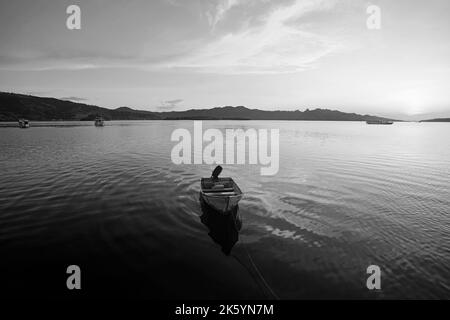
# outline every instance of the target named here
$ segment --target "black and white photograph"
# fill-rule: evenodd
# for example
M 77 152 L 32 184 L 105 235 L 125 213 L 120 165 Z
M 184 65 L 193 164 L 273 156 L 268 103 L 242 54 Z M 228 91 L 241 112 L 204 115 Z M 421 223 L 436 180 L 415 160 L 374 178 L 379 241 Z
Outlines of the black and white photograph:
M 65 300 L 119 299 L 175 302 L 166 312 L 177 319 L 206 318 L 217 315 L 276 317 L 284 301 L 329 300 L 450 300 L 450 1 L 442 0 L 87 0 L 0 0 L 0 299 Z

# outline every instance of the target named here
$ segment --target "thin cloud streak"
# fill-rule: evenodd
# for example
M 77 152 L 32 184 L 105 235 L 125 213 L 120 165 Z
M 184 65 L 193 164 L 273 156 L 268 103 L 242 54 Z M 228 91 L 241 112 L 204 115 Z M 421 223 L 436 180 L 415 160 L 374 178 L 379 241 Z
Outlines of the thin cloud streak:
M 226 15 L 229 10 L 234 7 L 238 5 L 243 1 L 241 0 L 219 0 L 219 2 L 218 3 L 214 5 L 213 9 L 206 12 L 206 16 L 210 25 L 214 31 L 216 26 Z
M 167 100 L 162 102 L 162 105 L 155 107 L 159 110 L 163 110 L 168 111 L 175 109 L 180 103 L 184 101 L 183 99 L 175 99 L 171 100 Z
M 89 100 L 84 98 L 79 97 L 75 97 L 71 96 L 73 97 L 63 97 L 59 98 L 62 100 L 75 101 L 77 102 L 86 101 Z

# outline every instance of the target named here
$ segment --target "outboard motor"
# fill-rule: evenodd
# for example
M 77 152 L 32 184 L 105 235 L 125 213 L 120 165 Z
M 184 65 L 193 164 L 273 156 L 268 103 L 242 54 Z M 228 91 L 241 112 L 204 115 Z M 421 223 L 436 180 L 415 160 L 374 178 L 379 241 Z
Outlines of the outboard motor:
M 211 177 L 214 180 L 218 180 L 218 178 L 223 169 L 219 164 L 213 171 Z

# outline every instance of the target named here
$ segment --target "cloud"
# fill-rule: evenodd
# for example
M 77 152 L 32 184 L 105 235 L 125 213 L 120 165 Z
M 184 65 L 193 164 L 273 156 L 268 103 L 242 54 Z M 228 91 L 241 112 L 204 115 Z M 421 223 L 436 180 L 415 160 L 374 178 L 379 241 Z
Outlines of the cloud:
M 148 70 L 164 68 L 168 61 L 176 60 L 181 54 L 170 54 L 147 57 L 137 56 L 118 57 L 114 55 L 102 55 L 94 54 L 90 56 L 85 56 L 55 55 L 51 54 L 43 55 L 38 55 L 28 58 L 0 57 L 0 71 L 30 71 L 34 72 L 45 71 L 79 71 L 96 69 L 115 68 L 127 68 Z M 6 60 L 10 61 L 7 64 Z
M 243 28 L 240 32 L 226 34 L 202 47 L 189 56 L 180 61 L 175 62 L 172 66 L 177 67 L 191 68 L 206 72 L 229 73 L 274 73 L 297 72 L 314 67 L 320 58 L 337 52 L 343 48 L 342 44 L 331 36 L 309 31 L 297 21 L 311 13 L 332 10 L 337 1 L 309 0 L 299 0 L 288 5 L 280 6 L 270 11 L 265 17 L 261 25 Z M 213 24 L 218 22 L 232 5 L 237 5 L 237 2 L 226 2 L 222 10 L 219 10 L 212 20 Z
M 171 105 L 174 105 L 182 102 L 184 100 L 182 99 L 176 99 L 174 100 L 169 100 L 164 102 Z
M 59 99 L 64 100 L 75 101 L 79 102 L 81 101 L 85 101 L 89 100 L 84 98 L 71 96 L 69 97 L 62 97 Z
M 177 41 L 179 45 L 174 47 L 166 43 L 167 47 L 160 45 L 161 50 L 156 53 L 152 50 L 143 51 L 135 50 L 127 53 L 94 49 L 90 51 L 76 50 L 64 50 L 45 52 L 28 52 L 26 56 L 0 55 L 0 70 L 46 71 L 63 70 L 78 71 L 107 68 L 122 68 L 155 71 L 166 71 L 182 69 L 193 72 L 202 72 L 222 74 L 267 73 L 283 73 L 298 72 L 316 67 L 322 58 L 346 49 L 344 44 L 326 28 L 316 28 L 316 21 L 307 20 L 316 13 L 330 12 L 337 5 L 337 0 L 293 0 L 287 1 L 271 0 L 215 0 L 208 3 L 208 8 L 201 13 L 207 16 L 211 30 L 203 30 L 197 29 L 190 39 Z M 228 16 L 230 20 L 218 32 L 209 32 Z M 180 0 L 164 0 L 171 5 L 180 5 Z M 230 12 L 238 6 L 239 10 Z M 329 22 L 325 20 L 321 24 Z
M 40 96 L 44 95 L 49 94 L 49 91 L 27 91 L 26 94 L 34 96 Z
M 172 99 L 174 100 L 169 100 L 163 101 L 161 105 L 156 107 L 158 108 L 156 109 L 162 110 L 166 110 L 164 111 L 175 109 L 180 103 L 184 101 L 183 99 Z
M 97 62 L 92 62 L 100 59 L 97 57 L 74 57 L 49 54 L 46 54 L 38 54 L 25 56 L 0 56 L 0 70 L 11 71 L 41 71 L 64 70 L 74 71 L 79 70 L 92 69 L 98 67 Z
M 223 19 L 228 11 L 232 8 L 240 4 L 241 0 L 218 0 L 220 1 L 212 6 L 214 7 L 206 12 L 206 16 L 208 20 L 210 26 L 211 26 L 213 30 L 217 24 Z

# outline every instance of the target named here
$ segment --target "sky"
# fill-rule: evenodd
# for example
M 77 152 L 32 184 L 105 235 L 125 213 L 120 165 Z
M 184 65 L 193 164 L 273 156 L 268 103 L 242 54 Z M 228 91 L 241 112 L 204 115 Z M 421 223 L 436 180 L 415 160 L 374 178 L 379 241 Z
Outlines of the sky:
M 94 0 L 87 1 L 49 0 L 0 0 L 0 90 L 42 96 L 49 96 L 111 108 L 126 106 L 137 109 L 155 111 L 167 111 L 242 105 L 265 110 L 293 110 L 310 108 L 329 108 L 344 111 L 406 118 L 427 114 L 450 115 L 450 0 L 381 0 L 377 1 L 343 0 Z M 74 4 L 81 8 L 81 30 L 70 30 L 66 27 L 67 7 Z M 367 8 L 375 4 L 380 10 L 380 29 L 367 28 Z

